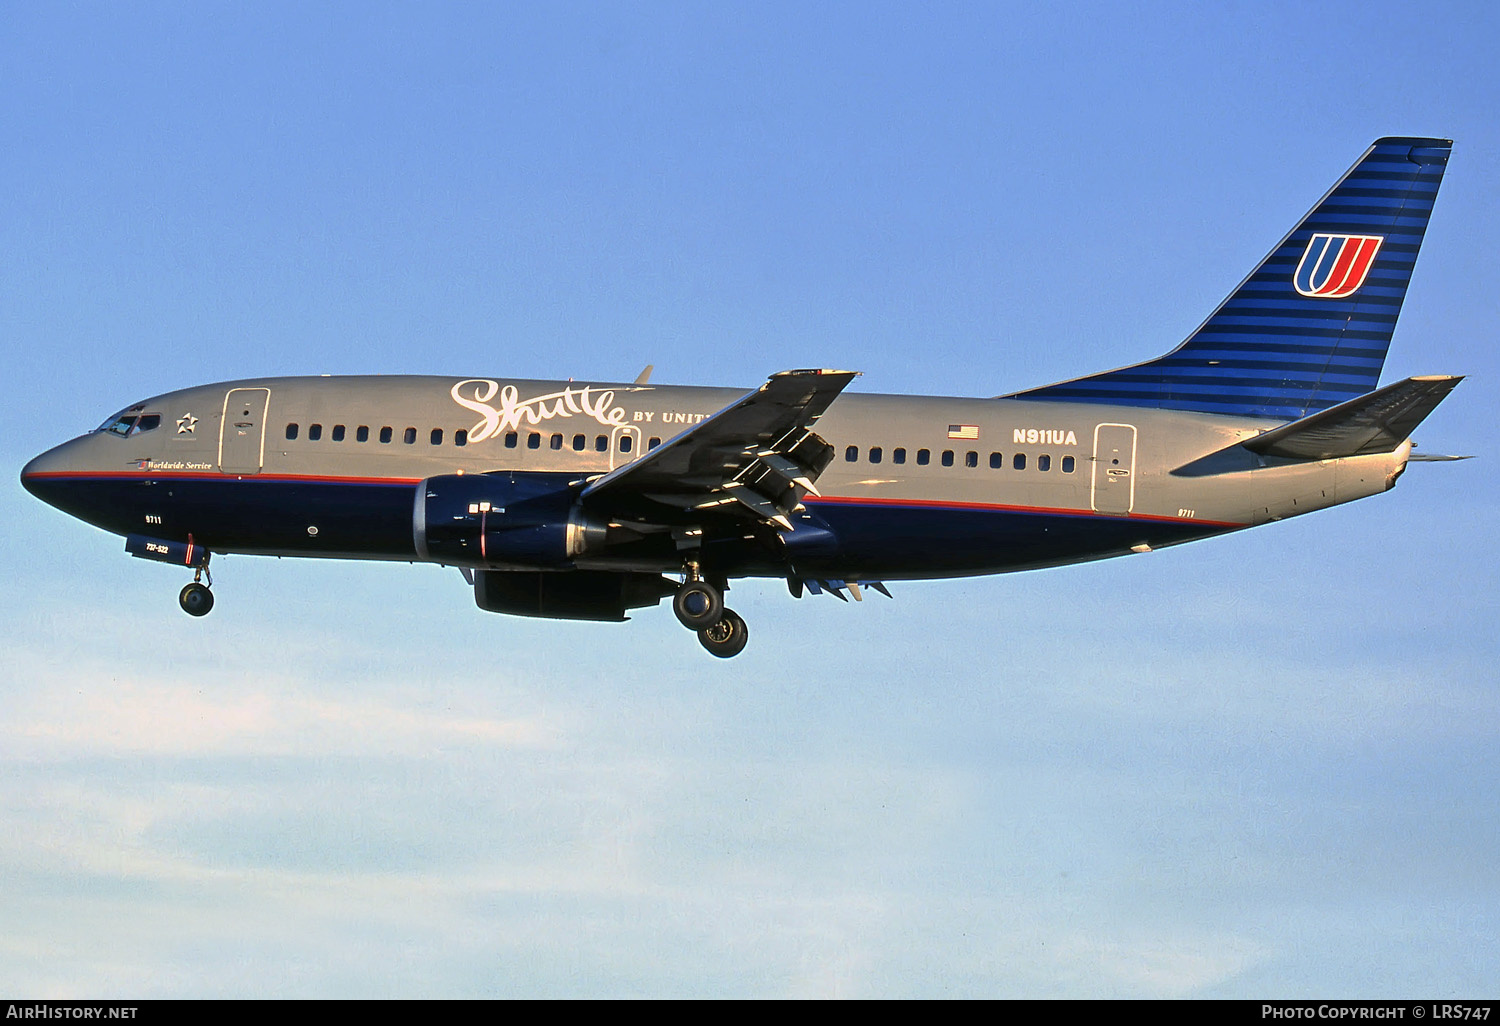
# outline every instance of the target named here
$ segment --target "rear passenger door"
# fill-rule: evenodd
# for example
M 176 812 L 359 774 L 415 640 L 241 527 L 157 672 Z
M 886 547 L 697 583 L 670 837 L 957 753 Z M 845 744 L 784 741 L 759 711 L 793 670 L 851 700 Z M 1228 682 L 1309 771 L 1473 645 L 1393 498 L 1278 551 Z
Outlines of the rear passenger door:
M 1132 425 L 1107 423 L 1097 425 L 1095 430 L 1091 500 L 1092 507 L 1096 512 L 1122 514 L 1131 512 L 1134 502 L 1134 467 L 1137 437 L 1136 427 Z

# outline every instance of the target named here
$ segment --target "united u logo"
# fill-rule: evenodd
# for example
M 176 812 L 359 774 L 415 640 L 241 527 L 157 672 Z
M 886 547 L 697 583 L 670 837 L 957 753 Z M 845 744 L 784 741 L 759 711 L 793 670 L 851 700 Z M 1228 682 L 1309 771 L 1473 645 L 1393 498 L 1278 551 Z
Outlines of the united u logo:
M 1364 282 L 1384 237 L 1376 236 L 1319 233 L 1313 235 L 1296 269 L 1293 280 L 1297 292 L 1304 296 L 1318 298 L 1343 298 L 1353 294 Z

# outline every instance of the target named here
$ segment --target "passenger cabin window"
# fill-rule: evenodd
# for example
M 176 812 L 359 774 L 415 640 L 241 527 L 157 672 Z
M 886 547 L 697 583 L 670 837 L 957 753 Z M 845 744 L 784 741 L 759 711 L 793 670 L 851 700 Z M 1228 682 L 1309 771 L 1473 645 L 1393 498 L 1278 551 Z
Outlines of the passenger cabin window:
M 384 426 L 380 429 L 379 438 L 380 443 L 391 443 L 393 435 L 393 428 L 389 426 Z
M 539 449 L 541 442 L 541 434 L 532 431 L 528 436 L 528 440 L 527 445 L 529 449 Z
M 368 426 L 361 425 L 356 430 L 356 441 L 361 443 L 368 442 L 370 430 Z
M 650 437 L 648 444 L 648 450 L 652 450 L 660 446 L 662 440 L 658 437 Z
M 872 464 L 878 464 L 882 462 L 883 456 L 883 452 L 882 447 L 872 447 L 869 451 L 869 459 Z
M 586 436 L 580 433 L 573 436 L 572 443 L 572 447 L 574 451 L 583 451 L 586 445 Z
M 443 429 L 439 428 L 433 428 L 430 433 L 430 444 L 434 446 L 438 446 L 442 444 L 443 440 Z
M 858 458 L 858 446 L 847 446 L 845 453 L 845 458 L 846 462 L 856 462 Z
M 550 448 L 553 450 L 561 450 L 563 447 L 563 435 L 560 433 L 553 433 L 550 439 Z
M 1022 453 L 1016 453 L 1013 458 L 1013 468 L 1018 471 L 1026 469 L 1026 456 Z
M 1072 456 L 1063 456 L 1061 463 L 1061 469 L 1063 473 L 1073 473 L 1075 469 L 1075 458 Z
M 906 461 L 907 452 L 905 448 L 897 448 L 893 449 L 892 458 L 893 463 L 898 464 L 904 464 Z
M 1051 465 L 1051 456 L 1047 454 L 1043 454 L 1038 456 L 1037 469 L 1042 472 L 1046 472 L 1050 471 Z
M 930 464 L 930 451 L 926 448 L 917 450 L 916 459 L 917 464 L 924 466 Z
M 312 441 L 317 441 L 321 439 L 322 429 L 322 424 L 310 424 L 308 431 L 308 439 Z
M 415 444 L 417 437 L 417 430 L 413 427 L 409 426 L 404 430 L 403 440 L 406 445 Z
M 971 468 L 978 468 L 978 453 L 975 451 L 968 451 L 965 456 L 965 466 Z
M 632 451 L 633 445 L 632 435 L 623 432 L 619 437 L 619 451 L 623 453 L 628 453 Z
M 1001 469 L 1003 466 L 1003 457 L 1001 453 L 997 452 L 991 452 L 989 456 L 989 465 L 991 469 Z
M 454 434 L 454 444 L 459 447 L 467 446 L 468 433 L 466 429 L 457 429 Z
M 609 446 L 609 441 L 608 436 L 600 435 L 595 438 L 595 451 L 602 453 L 607 451 Z
M 504 447 L 513 449 L 517 447 L 518 443 L 518 432 L 511 431 L 506 433 L 504 437 Z
M 941 460 L 943 467 L 952 467 L 954 464 L 954 453 L 950 450 L 946 450 L 942 452 Z
M 294 440 L 298 437 L 299 429 L 299 425 L 296 423 L 289 423 L 286 427 L 285 436 L 287 440 Z
M 331 439 L 335 442 L 342 442 L 345 438 L 346 429 L 344 425 L 340 424 L 334 426 L 331 433 Z

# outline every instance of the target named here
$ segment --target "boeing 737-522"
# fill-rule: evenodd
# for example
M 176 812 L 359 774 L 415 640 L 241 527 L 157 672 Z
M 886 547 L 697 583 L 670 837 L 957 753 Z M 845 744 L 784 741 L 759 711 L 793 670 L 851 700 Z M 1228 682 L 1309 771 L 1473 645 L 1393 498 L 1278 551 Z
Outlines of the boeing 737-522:
M 1379 139 L 1209 317 L 1172 353 L 1143 363 L 990 399 L 843 393 L 855 374 L 831 370 L 783 370 L 752 391 L 651 385 L 648 369 L 633 383 L 422 377 L 273 377 L 197 386 L 156 395 L 109 417 L 98 429 L 38 456 L 22 470 L 23 486 L 50 505 L 125 538 L 128 553 L 193 569 L 179 602 L 193 616 L 208 613 L 214 597 L 203 581 L 212 552 L 420 561 L 460 568 L 484 611 L 612 622 L 670 596 L 675 614 L 716 657 L 742 651 L 748 628 L 722 599 L 734 577 L 784 577 L 793 595 L 888 593 L 885 582 L 1033 569 L 1138 552 L 1254 526 L 1389 490 L 1413 458 L 1410 434 L 1461 378 L 1426 375 L 1376 387 L 1452 144 L 1439 138 Z

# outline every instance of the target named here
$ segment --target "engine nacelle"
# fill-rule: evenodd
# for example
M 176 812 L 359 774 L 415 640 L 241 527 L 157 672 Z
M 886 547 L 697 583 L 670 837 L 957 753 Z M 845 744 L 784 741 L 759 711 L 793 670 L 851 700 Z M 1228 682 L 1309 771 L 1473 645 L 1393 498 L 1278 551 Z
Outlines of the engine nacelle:
M 498 474 L 454 475 L 427 478 L 417 490 L 413 519 L 413 534 L 417 554 L 425 560 L 458 566 L 479 567 L 565 567 L 579 555 L 602 548 L 608 523 L 584 513 L 577 505 L 574 492 L 562 476 Z
M 475 601 L 481 609 L 513 615 L 593 621 L 624 621 L 629 609 L 655 605 L 678 588 L 678 583 L 656 574 L 591 571 L 529 572 L 485 570 L 475 574 Z

